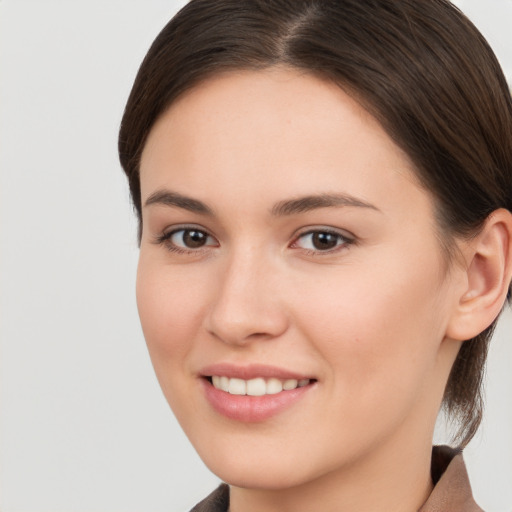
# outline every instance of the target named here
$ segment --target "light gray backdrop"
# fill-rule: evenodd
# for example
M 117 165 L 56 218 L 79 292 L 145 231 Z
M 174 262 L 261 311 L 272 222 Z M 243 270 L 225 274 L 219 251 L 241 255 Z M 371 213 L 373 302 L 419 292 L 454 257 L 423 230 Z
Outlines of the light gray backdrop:
M 5 512 L 184 512 L 217 485 L 217 479 L 204 468 L 168 409 L 154 377 L 139 326 L 134 297 L 134 280 L 137 255 L 136 226 L 129 203 L 128 191 L 117 160 L 116 145 L 117 130 L 124 104 L 139 64 L 153 38 L 184 1 L 142 0 L 0 0 L 0 219 L 1 223 L 0 468 L 0 511 Z M 509 314 L 501 326 L 493 345 L 489 369 L 487 417 L 482 431 L 466 452 L 476 497 L 488 512 L 512 512 L 512 322 Z M 512 78 L 512 0 L 462 0 L 458 2 L 493 44 L 508 74 Z M 438 439 L 445 438 L 441 427 Z

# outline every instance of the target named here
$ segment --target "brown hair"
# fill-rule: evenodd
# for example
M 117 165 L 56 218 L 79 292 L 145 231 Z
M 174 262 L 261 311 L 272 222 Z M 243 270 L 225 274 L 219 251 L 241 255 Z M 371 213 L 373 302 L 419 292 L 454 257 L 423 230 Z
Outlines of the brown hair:
M 454 236 L 470 236 L 477 232 L 491 212 L 502 207 L 512 211 L 512 100 L 502 71 L 489 45 L 469 20 L 447 0 L 192 0 L 166 25 L 149 50 L 140 68 L 127 103 L 119 135 L 119 158 L 128 178 L 133 202 L 140 221 L 142 217 L 139 176 L 139 160 L 148 135 L 155 122 L 181 94 L 214 74 L 233 69 L 260 69 L 279 64 L 306 70 L 336 83 L 355 98 L 378 120 L 393 139 L 410 157 L 415 164 L 419 180 L 435 197 L 437 209 L 436 213 L 445 247 L 449 250 Z M 463 343 L 450 375 L 443 401 L 445 409 L 461 422 L 456 438 L 463 446 L 474 436 L 482 417 L 482 381 L 489 340 L 496 322 L 480 334 Z

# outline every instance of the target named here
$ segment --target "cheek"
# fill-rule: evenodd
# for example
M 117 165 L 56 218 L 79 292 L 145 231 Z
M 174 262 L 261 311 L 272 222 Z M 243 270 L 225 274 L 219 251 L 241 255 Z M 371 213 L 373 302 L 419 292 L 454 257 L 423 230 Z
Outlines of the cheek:
M 171 379 L 176 373 L 176 368 L 181 372 L 186 370 L 183 364 L 192 348 L 192 341 L 201 327 L 202 319 L 202 308 L 204 287 L 194 281 L 193 274 L 185 272 L 180 272 L 174 268 L 153 262 L 141 252 L 137 274 L 137 288 L 136 292 L 138 309 L 144 335 L 156 374 L 162 385 L 164 379 Z
M 304 313 L 298 316 L 302 331 L 307 331 L 309 339 L 315 340 L 315 347 L 323 359 L 330 362 L 330 378 L 336 393 L 341 393 L 345 400 L 355 400 L 358 406 L 353 408 L 364 415 L 366 409 L 361 405 L 368 404 L 368 413 L 370 417 L 374 414 L 374 407 L 387 407 L 392 399 L 398 406 L 397 399 L 412 400 L 413 395 L 420 393 L 436 361 L 436 356 L 443 337 L 443 321 L 439 299 L 442 286 L 442 279 L 437 265 L 431 263 L 429 267 L 419 267 L 414 259 L 398 261 L 384 258 L 374 265 L 352 266 L 335 270 L 340 274 L 327 280 L 313 279 L 304 285 L 308 290 L 299 306 Z

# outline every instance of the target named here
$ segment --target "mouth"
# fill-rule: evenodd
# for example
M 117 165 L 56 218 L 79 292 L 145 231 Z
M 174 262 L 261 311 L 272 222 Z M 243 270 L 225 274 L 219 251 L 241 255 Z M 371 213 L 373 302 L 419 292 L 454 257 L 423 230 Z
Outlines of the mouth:
M 275 395 L 285 391 L 290 391 L 310 385 L 315 379 L 283 379 L 258 377 L 247 380 L 240 378 L 230 377 L 223 375 L 214 375 L 205 377 L 215 389 L 234 395 L 245 396 L 255 396 Z
M 273 366 L 259 365 L 240 366 L 228 364 L 217 364 L 203 369 L 200 375 L 204 394 L 207 401 L 213 409 L 217 413 L 231 420 L 242 422 L 263 422 L 279 415 L 289 409 L 309 395 L 317 388 L 318 381 L 314 378 Z

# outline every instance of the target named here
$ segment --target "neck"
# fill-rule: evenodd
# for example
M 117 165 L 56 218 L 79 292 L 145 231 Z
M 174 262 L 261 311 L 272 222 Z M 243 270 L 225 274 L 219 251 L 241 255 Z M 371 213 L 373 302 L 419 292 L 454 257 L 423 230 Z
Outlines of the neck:
M 363 461 L 332 471 L 304 484 L 284 489 L 250 489 L 231 486 L 230 494 L 230 512 L 303 512 L 318 510 L 325 512 L 380 512 L 384 511 L 403 512 L 416 512 L 428 498 L 433 488 L 430 473 L 431 449 L 430 443 L 424 443 L 425 446 L 410 450 L 406 442 L 396 446 L 392 445 L 387 449 L 372 453 Z

